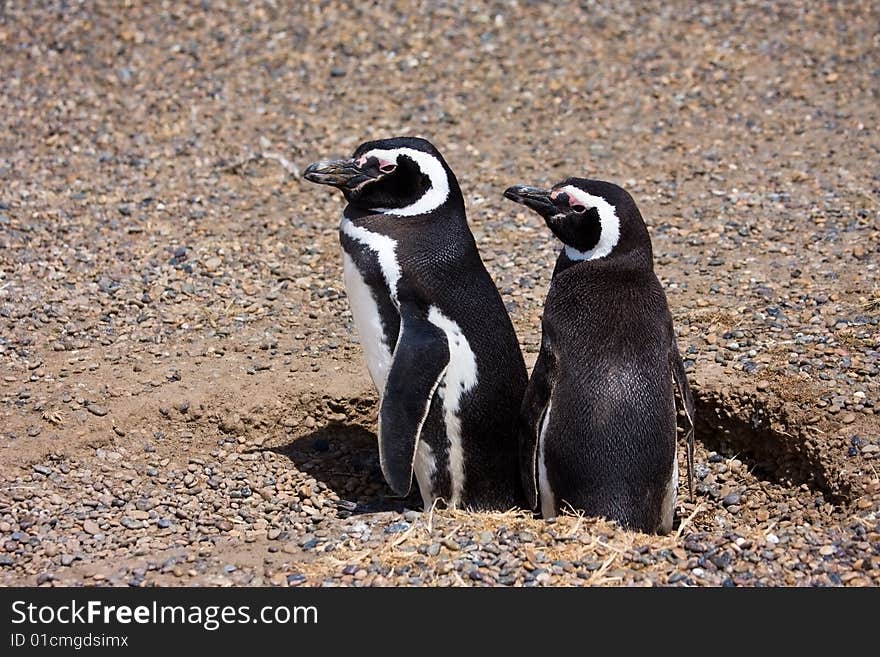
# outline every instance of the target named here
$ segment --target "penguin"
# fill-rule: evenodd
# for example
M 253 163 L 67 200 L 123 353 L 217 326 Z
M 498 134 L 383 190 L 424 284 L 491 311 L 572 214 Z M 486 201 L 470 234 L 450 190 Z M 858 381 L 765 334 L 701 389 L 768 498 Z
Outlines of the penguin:
M 414 474 L 426 509 L 439 502 L 451 508 L 507 510 L 522 503 L 518 454 L 518 412 L 527 381 L 527 372 L 510 317 L 500 295 L 482 261 L 466 219 L 464 200 L 456 177 L 438 150 L 422 138 L 399 137 L 362 143 L 350 159 L 314 162 L 303 171 L 305 180 L 338 188 L 347 202 L 340 225 L 345 289 L 370 375 L 379 395 L 378 447 L 382 472 L 391 489 L 401 497 L 409 492 Z
M 686 438 L 689 489 L 692 493 L 694 403 L 676 341 L 666 295 L 654 271 L 650 236 L 635 201 L 623 188 L 609 182 L 570 177 L 548 190 L 519 184 L 506 189 L 504 196 L 537 212 L 562 244 L 544 304 L 541 347 L 521 407 L 520 454 L 523 484 L 528 505 L 550 519 L 566 508 L 613 520 L 625 528 L 646 533 L 668 533 L 672 527 L 678 489 L 677 432 L 675 391 L 677 387 L 689 427 Z

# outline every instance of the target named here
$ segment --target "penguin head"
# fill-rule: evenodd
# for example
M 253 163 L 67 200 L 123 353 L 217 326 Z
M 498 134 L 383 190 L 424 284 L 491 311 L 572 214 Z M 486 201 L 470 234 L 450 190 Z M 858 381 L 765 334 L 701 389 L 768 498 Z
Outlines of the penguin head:
M 335 186 L 342 192 L 349 204 L 362 211 L 407 216 L 430 213 L 446 203 L 457 203 L 463 208 L 461 193 L 454 175 L 437 149 L 427 140 L 411 137 L 399 137 L 390 139 L 365 142 L 356 149 L 351 159 L 315 162 L 307 167 L 302 176 L 312 182 Z
M 568 259 L 574 261 L 616 257 L 625 254 L 641 255 L 651 263 L 651 244 L 645 223 L 632 197 L 621 187 L 609 182 L 571 177 L 555 185 L 549 190 L 523 185 L 512 186 L 503 193 L 506 198 L 525 205 L 541 215 L 548 226 L 565 247 L 564 252 Z

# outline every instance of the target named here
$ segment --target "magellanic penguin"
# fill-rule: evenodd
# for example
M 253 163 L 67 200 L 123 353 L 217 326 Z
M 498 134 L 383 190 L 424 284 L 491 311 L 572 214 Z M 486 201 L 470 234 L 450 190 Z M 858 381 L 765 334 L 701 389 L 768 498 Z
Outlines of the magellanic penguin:
M 509 509 L 522 502 L 517 452 L 518 412 L 527 381 L 526 369 L 508 312 L 481 259 L 467 223 L 463 198 L 455 175 L 436 148 L 424 139 L 403 137 L 360 144 L 350 160 L 316 162 L 303 171 L 306 180 L 338 187 L 347 201 L 340 227 L 346 292 L 372 380 L 380 395 L 378 443 L 381 467 L 386 481 L 397 494 L 406 495 L 414 472 L 426 509 L 439 500 L 451 507 L 477 509 Z
M 523 401 L 520 446 L 521 466 L 527 501 L 547 519 L 567 508 L 616 521 L 624 527 L 648 533 L 668 533 L 672 527 L 678 484 L 674 384 L 678 389 L 688 420 L 687 452 L 690 490 L 693 453 L 693 401 L 677 346 L 665 294 L 654 272 L 649 232 L 634 201 L 626 191 L 608 182 L 571 177 L 548 190 L 527 186 L 512 186 L 505 191 L 505 196 L 538 212 L 562 244 L 544 306 L 541 348 Z

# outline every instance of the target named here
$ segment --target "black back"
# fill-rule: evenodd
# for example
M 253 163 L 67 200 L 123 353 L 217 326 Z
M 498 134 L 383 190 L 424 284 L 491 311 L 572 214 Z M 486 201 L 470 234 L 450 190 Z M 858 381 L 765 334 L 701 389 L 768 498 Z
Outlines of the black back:
M 665 296 L 654 272 L 605 259 L 572 263 L 563 255 L 565 268 L 554 276 L 544 309 L 544 347 L 552 353 L 554 364 L 552 406 L 545 444 L 548 475 L 558 503 L 619 521 L 622 525 L 648 532 L 656 532 L 662 504 L 675 456 L 676 433 L 672 373 L 669 364 L 669 347 L 674 338 Z
M 460 327 L 476 359 L 478 385 L 461 395 L 459 412 L 465 469 L 461 506 L 486 509 L 508 509 L 522 503 L 517 455 L 518 412 L 527 381 L 526 369 L 512 323 L 500 295 L 480 257 L 466 220 L 463 197 L 453 172 L 433 146 L 422 140 L 407 137 L 365 143 L 354 153 L 354 159 L 373 149 L 412 148 L 430 153 L 443 164 L 449 183 L 449 193 L 444 203 L 427 214 L 408 216 L 373 212 L 374 207 L 400 208 L 411 204 L 414 188 L 420 196 L 427 189 L 404 179 L 406 163 L 399 157 L 397 170 L 379 183 L 384 188 L 346 196 L 350 201 L 343 214 L 353 225 L 396 240 L 396 259 L 402 272 L 397 288 L 397 308 L 393 302 L 374 252 L 341 230 L 341 242 L 373 290 L 388 337 L 397 342 L 401 331 L 400 316 L 407 312 L 424 327 L 422 358 L 428 358 L 436 331 L 423 322 L 432 305 Z M 432 400 L 420 436 L 428 443 L 437 459 L 437 487 L 448 500 L 450 483 L 445 473 L 449 458 L 441 400 L 437 394 Z M 411 357 L 398 348 L 395 361 Z M 395 416 L 380 416 L 380 422 L 391 423 Z M 395 387 L 399 382 L 392 376 L 388 384 Z M 414 361 L 410 367 L 419 369 L 420 364 Z M 394 195 L 405 195 L 407 203 Z
M 651 243 L 645 222 L 630 195 L 618 186 L 597 180 L 570 178 L 547 190 L 522 185 L 509 188 L 505 195 L 536 210 L 565 246 L 557 260 L 544 308 L 542 346 L 522 404 L 521 465 L 527 501 L 534 507 L 538 503 L 539 469 L 543 463 L 557 511 L 569 507 L 617 521 L 626 527 L 647 532 L 669 531 L 672 492 L 678 483 L 672 479 L 676 455 L 676 419 L 673 380 L 677 381 L 689 418 L 693 419 L 693 403 L 678 353 L 666 297 L 653 269 Z M 539 451 L 540 435 L 545 424 L 542 459 Z

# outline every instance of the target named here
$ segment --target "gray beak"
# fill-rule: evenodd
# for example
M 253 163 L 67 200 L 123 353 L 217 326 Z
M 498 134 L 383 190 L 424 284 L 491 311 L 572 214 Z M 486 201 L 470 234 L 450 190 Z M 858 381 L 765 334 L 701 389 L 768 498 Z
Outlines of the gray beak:
M 551 191 L 540 188 L 524 185 L 514 185 L 505 190 L 504 196 L 513 201 L 527 206 L 542 215 L 553 214 L 557 213 L 558 209 L 550 196 Z
M 303 177 L 309 181 L 320 184 L 324 184 L 352 189 L 367 180 L 373 178 L 358 167 L 353 160 L 327 160 L 313 163 L 308 166 L 303 173 Z

